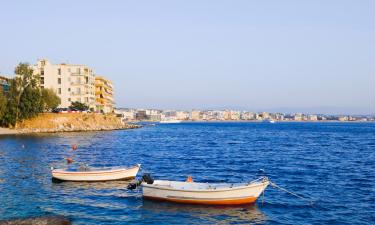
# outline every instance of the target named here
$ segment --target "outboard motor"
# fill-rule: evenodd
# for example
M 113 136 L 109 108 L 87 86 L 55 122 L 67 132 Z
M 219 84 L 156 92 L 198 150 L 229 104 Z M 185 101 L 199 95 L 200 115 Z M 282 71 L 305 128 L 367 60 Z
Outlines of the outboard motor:
M 142 182 L 146 182 L 148 184 L 153 184 L 154 182 L 154 180 L 149 173 L 145 173 L 140 180 L 128 184 L 127 189 L 132 190 L 137 189 L 139 185 L 140 186 Z
M 127 187 L 127 189 L 131 190 L 135 190 L 137 188 L 138 184 L 138 182 L 136 183 L 129 183 Z
M 149 173 L 145 173 L 142 177 L 142 181 L 146 182 L 148 184 L 153 184 L 154 182 L 154 180 Z

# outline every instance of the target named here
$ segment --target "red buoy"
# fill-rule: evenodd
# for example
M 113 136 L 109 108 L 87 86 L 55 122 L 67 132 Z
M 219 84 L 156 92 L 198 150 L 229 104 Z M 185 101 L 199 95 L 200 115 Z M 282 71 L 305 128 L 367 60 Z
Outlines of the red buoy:
M 78 149 L 76 148 L 78 148 L 76 144 L 73 144 L 72 146 L 72 150 L 74 150 L 74 151 Z
M 67 164 L 73 163 L 75 161 L 71 158 L 66 158 L 67 162 Z

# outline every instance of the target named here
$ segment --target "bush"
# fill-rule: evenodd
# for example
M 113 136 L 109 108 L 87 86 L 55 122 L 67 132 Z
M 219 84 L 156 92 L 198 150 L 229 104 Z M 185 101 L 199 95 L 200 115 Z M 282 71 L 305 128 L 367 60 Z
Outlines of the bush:
M 72 102 L 70 107 L 68 107 L 72 110 L 87 111 L 89 108 L 90 107 L 85 104 L 77 101 L 74 102 Z
M 56 109 L 61 103 L 61 100 L 52 89 L 42 89 L 41 93 L 42 97 L 42 102 L 43 110 L 47 111 Z

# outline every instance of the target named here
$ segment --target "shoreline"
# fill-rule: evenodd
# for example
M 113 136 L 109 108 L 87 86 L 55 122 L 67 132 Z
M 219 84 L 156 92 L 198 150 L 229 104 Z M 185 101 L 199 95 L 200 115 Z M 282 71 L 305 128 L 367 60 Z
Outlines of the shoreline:
M 64 130 L 66 131 L 60 130 L 46 130 L 42 129 L 30 130 L 16 129 L 6 128 L 0 127 L 0 136 L 17 135 L 21 135 L 40 134 L 50 134 L 69 133 L 94 132 L 107 131 L 124 130 L 128 130 L 141 128 L 144 126 L 136 125 L 132 125 L 121 128 L 117 128 L 101 129 L 102 128 L 89 130 L 84 129 L 78 130 Z
M 21 134 L 16 130 L 12 130 L 14 129 L 0 127 L 0 135 L 10 135 Z
M 181 123 L 266 123 L 271 123 L 257 120 L 209 120 L 211 121 L 203 120 L 194 120 L 196 121 L 188 120 L 182 120 Z M 275 123 L 374 123 L 375 121 L 349 121 L 329 120 L 309 121 L 292 121 L 294 120 L 286 121 L 288 120 L 278 121 L 276 119 Z M 159 121 L 126 121 L 129 123 L 155 123 L 159 124 L 161 122 Z M 171 124 L 179 124 L 177 123 L 169 123 Z M 164 123 L 167 124 L 169 124 L 168 123 Z

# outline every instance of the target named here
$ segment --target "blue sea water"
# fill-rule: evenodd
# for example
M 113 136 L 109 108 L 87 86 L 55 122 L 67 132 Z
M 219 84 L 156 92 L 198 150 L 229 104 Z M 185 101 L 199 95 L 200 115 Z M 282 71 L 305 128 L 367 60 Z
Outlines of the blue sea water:
M 163 124 L 131 130 L 100 132 L 51 134 L 24 136 L 0 136 L 0 220 L 13 218 L 48 215 L 65 215 L 76 224 L 341 224 L 374 224 L 375 218 L 375 123 L 369 123 L 182 123 L 180 124 Z M 149 172 L 157 179 L 185 180 L 187 175 L 192 175 L 195 181 L 208 182 L 235 182 L 248 181 L 259 175 L 266 175 L 275 183 L 315 201 L 314 205 L 271 187 L 267 188 L 263 204 L 261 199 L 254 205 L 234 207 L 207 207 L 143 201 L 139 191 L 127 191 L 125 181 L 98 183 L 51 183 L 50 166 L 68 155 L 72 144 L 78 144 L 78 149 L 74 154 L 75 160 L 97 166 L 132 165 L 141 162 L 144 171 Z

